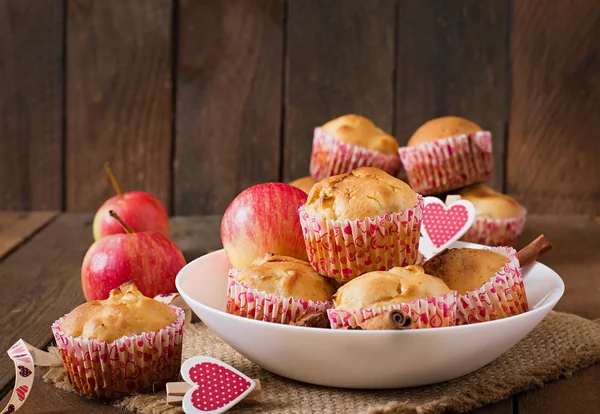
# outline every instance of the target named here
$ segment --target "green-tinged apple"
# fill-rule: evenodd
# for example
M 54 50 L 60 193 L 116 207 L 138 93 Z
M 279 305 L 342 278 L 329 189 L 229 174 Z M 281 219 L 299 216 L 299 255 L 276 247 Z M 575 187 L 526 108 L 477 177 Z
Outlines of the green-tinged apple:
M 117 213 L 111 211 L 106 213 L 111 219 L 124 228 L 124 234 L 115 234 L 104 237 L 94 243 L 87 252 L 83 261 L 81 273 L 83 293 L 87 301 L 107 299 L 111 290 L 128 281 L 134 281 L 140 291 L 147 297 L 176 292 L 175 281 L 176 275 L 186 263 L 182 253 L 172 241 L 161 233 L 153 231 L 136 232 L 122 220 Z
M 107 200 L 100 208 L 95 215 L 93 223 L 93 232 L 94 240 L 98 240 L 108 235 L 124 233 L 123 227 L 115 220 L 112 219 L 108 213 L 111 210 L 115 211 L 135 232 L 155 231 L 167 236 L 169 235 L 169 218 L 166 210 L 160 201 L 150 193 L 143 191 L 122 192 L 113 174 L 108 161 L 105 168 L 117 195 Z
M 266 183 L 253 186 L 243 191 L 234 199 L 225 212 L 221 224 L 221 237 L 224 248 L 230 261 L 233 266 L 240 269 L 249 265 L 256 259 L 263 256 L 268 252 L 297 258 L 303 260 L 307 260 L 307 254 L 300 223 L 298 210 L 307 200 L 307 194 L 301 190 L 288 184 L 278 183 Z

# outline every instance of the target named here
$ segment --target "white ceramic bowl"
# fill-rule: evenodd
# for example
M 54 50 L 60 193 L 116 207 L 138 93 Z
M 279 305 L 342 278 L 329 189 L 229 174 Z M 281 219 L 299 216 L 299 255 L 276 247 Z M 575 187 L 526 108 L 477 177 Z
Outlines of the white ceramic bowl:
M 472 372 L 486 365 L 507 351 L 530 332 L 553 308 L 564 292 L 564 285 L 559 275 L 545 265 L 537 262 L 524 269 L 525 285 L 530 307 L 538 306 L 526 313 L 504 319 L 476 324 L 441 328 L 399 331 L 351 331 L 298 327 L 258 321 L 225 313 L 228 269 L 230 264 L 224 251 L 220 250 L 194 260 L 182 269 L 176 279 L 177 289 L 195 313 L 222 339 L 243 355 L 268 371 L 296 380 L 319 385 L 350 388 L 393 388 L 417 386 L 446 381 Z M 484 247 L 479 245 L 457 242 L 453 247 Z

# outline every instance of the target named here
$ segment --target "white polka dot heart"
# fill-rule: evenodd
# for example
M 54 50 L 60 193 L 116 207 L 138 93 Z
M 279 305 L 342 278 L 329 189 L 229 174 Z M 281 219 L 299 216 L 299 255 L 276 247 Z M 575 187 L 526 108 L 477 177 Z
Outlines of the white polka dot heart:
M 449 205 L 444 204 L 441 200 L 435 197 L 426 197 L 424 200 L 424 208 L 421 227 L 421 232 L 424 238 L 421 242 L 429 243 L 434 253 L 442 250 L 446 248 L 456 241 L 466 233 L 472 225 L 475 218 L 475 210 L 473 204 L 466 200 L 462 200 L 458 197 L 450 196 L 454 198 L 448 197 Z
M 223 413 L 245 398 L 257 386 L 253 380 L 234 368 L 219 360 L 204 356 L 197 356 L 187 360 L 182 364 L 181 373 L 184 380 L 193 387 L 185 395 L 183 401 L 183 408 L 186 413 Z

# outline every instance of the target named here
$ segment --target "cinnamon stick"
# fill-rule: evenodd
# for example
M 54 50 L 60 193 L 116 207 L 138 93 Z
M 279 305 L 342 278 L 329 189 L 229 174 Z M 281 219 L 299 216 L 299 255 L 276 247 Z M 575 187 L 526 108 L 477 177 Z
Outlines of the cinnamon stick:
M 412 325 L 412 319 L 400 310 L 392 310 L 392 311 L 384 313 L 378 316 L 363 322 L 355 327 L 345 327 L 339 329 L 358 330 L 402 330 L 410 328 Z
M 295 321 L 290 323 L 291 325 L 298 326 L 310 327 L 321 328 L 330 328 L 330 324 L 328 319 L 324 312 L 304 312 Z
M 547 238 L 542 234 L 517 253 L 519 261 L 521 268 L 533 262 L 539 258 L 543 254 L 553 249 L 553 247 Z

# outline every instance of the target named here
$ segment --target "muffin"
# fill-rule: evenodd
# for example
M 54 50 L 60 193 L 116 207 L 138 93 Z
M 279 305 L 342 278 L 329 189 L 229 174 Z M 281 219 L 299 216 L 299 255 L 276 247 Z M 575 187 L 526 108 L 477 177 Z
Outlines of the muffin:
M 336 289 L 330 280 L 316 273 L 308 262 L 303 261 L 290 257 L 268 254 L 262 258 L 255 261 L 252 265 L 240 270 L 231 268 L 229 275 L 227 306 L 227 312 L 241 316 L 271 322 L 288 323 L 293 321 L 305 311 L 325 311 L 330 305 L 330 300 Z
M 181 362 L 183 328 L 185 315 L 183 310 L 144 296 L 139 291 L 133 282 L 128 282 L 111 291 L 108 299 L 92 301 L 82 304 L 53 324 L 52 329 L 69 381 L 80 394 L 99 398 L 114 399 L 137 393 L 155 390 L 164 387 L 166 383 L 177 378 Z
M 399 149 L 399 153 L 402 164 L 407 173 L 409 184 L 416 191 L 424 195 L 438 194 L 472 184 L 486 181 L 491 177 L 493 170 L 492 147 L 491 132 L 483 130 L 480 126 L 468 120 L 458 117 L 446 116 L 428 121 L 418 129 L 409 140 L 408 145 Z
M 528 311 L 528 304 L 516 251 L 510 247 L 495 247 L 487 249 L 476 249 L 464 248 L 446 249 L 426 261 L 423 266 L 426 273 L 438 277 L 446 283 L 450 289 L 456 290 L 458 294 L 457 311 L 457 324 L 466 324 L 498 319 L 522 313 Z
M 367 273 L 352 280 L 340 288 L 333 297 L 333 309 L 328 309 L 328 315 L 332 329 L 347 326 L 355 326 L 367 320 L 394 309 L 400 309 L 413 320 L 413 328 L 423 328 L 447 326 L 454 326 L 456 318 L 456 292 L 451 290 L 440 278 L 426 274 L 422 266 L 409 266 L 405 267 L 395 267 L 387 271 L 376 271 Z
M 302 190 L 303 191 L 308 194 L 313 185 L 317 182 L 314 178 L 310 176 L 306 176 L 295 180 L 289 183 L 291 185 Z
M 422 197 L 414 192 L 407 184 L 377 168 L 363 167 L 350 172 L 325 179 L 314 185 L 308 196 L 307 203 L 299 209 L 301 222 L 309 260 L 315 271 L 330 278 L 349 280 L 367 272 L 414 264 L 417 257 L 423 204 Z
M 510 196 L 497 192 L 482 184 L 477 184 L 461 189 L 457 193 L 462 198 L 471 202 L 475 206 L 476 216 L 473 225 L 461 240 L 483 244 L 490 246 L 516 246 L 523 230 L 526 218 L 526 209 Z
M 311 174 L 317 181 L 331 176 L 349 172 L 357 168 L 366 166 L 377 167 L 394 176 L 400 169 L 400 160 L 398 156 L 398 144 L 396 139 L 379 128 L 370 120 L 360 115 L 348 114 L 328 122 L 322 126 L 315 129 L 314 134 L 310 170 Z

